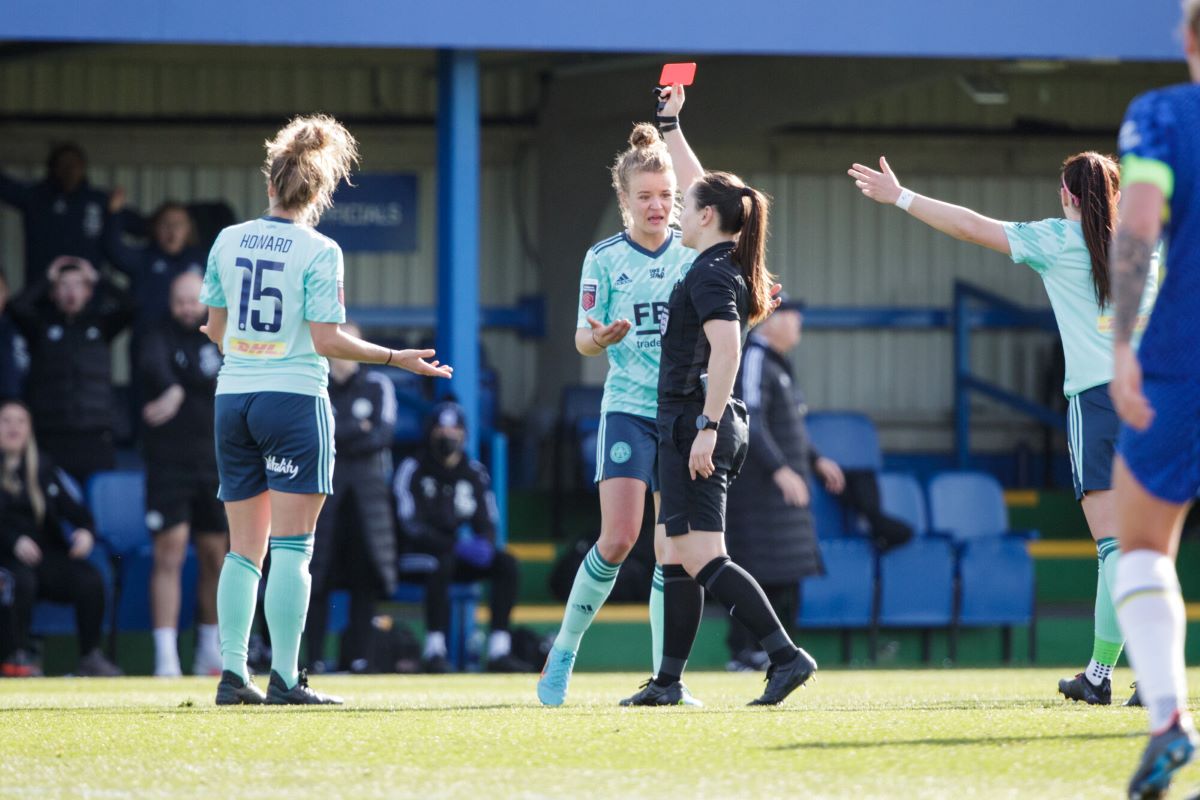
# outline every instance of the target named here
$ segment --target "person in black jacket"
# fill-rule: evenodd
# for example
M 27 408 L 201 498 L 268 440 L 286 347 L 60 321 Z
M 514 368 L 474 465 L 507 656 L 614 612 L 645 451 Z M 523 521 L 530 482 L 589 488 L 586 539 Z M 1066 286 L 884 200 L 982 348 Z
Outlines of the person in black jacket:
M 306 628 L 308 661 L 312 672 L 326 671 L 325 648 L 330 591 L 343 586 L 350 591 L 350 623 L 339 658 L 340 669 L 359 671 L 365 666 L 376 602 L 393 594 L 397 578 L 396 528 L 388 489 L 393 466 L 391 452 L 397 410 L 394 386 L 384 373 L 363 369 L 358 362 L 330 358 L 329 397 L 335 420 L 334 437 L 337 458 L 333 476 L 333 494 L 328 498 L 317 520 L 313 558 L 309 568 L 313 580 Z M 341 329 L 361 338 L 359 326 L 347 322 Z
M 104 657 L 99 648 L 105 605 L 104 583 L 98 570 L 86 560 L 94 545 L 93 518 L 69 485 L 38 450 L 29 410 L 16 400 L 0 404 L 0 567 L 13 576 L 15 586 L 5 628 L 10 631 L 13 641 L 0 643 L 0 661 L 10 665 L 28 664 L 30 648 L 30 624 L 34 603 L 39 599 L 74 604 L 81 657 L 78 669 L 80 675 L 103 676 L 119 675 L 121 671 Z M 65 534 L 64 523 L 72 529 Z
M 10 311 L 29 348 L 31 363 L 26 396 L 36 424 L 39 442 L 57 464 L 83 484 L 93 472 L 112 468 L 115 460 L 113 430 L 115 418 L 111 360 L 111 342 L 132 320 L 134 307 L 128 295 L 106 280 L 101 280 L 91 261 L 71 256 L 61 256 L 53 261 L 44 278 L 26 289 L 10 303 Z
M 454 402 L 443 402 L 433 408 L 426 426 L 426 447 L 419 456 L 406 458 L 395 473 L 394 488 L 401 531 L 408 551 L 433 555 L 438 565 L 426 578 L 426 638 L 422 661 L 427 672 L 446 672 L 450 669 L 445 638 L 449 623 L 449 590 L 452 582 L 491 580 L 491 633 L 488 644 L 487 668 L 499 672 L 529 672 L 533 667 L 512 656 L 509 623 L 518 588 L 518 563 L 510 553 L 494 546 L 498 514 L 488 472 L 484 466 L 465 455 L 466 423 L 464 410 Z
M 807 436 L 804 419 L 808 409 L 786 354 L 800 344 L 803 302 L 781 296 L 781 306 L 749 334 L 733 395 L 744 401 L 751 419 L 749 451 L 740 479 L 729 487 L 727 540 L 730 556 L 755 577 L 784 625 L 793 624 L 798 610 L 800 579 L 824 572 L 810 508 L 809 483 L 815 473 L 832 493 L 841 494 L 846 479 L 837 463 L 818 454 Z M 735 671 L 766 668 L 767 657 L 744 626 L 731 619 L 728 641 L 732 658 L 726 668 Z
M 216 608 L 217 582 L 228 545 L 228 527 L 222 503 L 217 499 L 218 479 L 214 446 L 214 392 L 222 358 L 218 349 L 199 328 L 207 312 L 199 301 L 202 277 L 187 271 L 177 276 L 170 287 L 169 318 L 154 328 L 142 347 L 139 368 L 142 395 L 149 400 L 141 410 L 145 428 L 143 443 L 146 466 L 146 524 L 153 538 L 154 558 L 150 587 L 155 648 L 155 676 L 172 677 L 182 674 L 176 641 L 181 601 L 181 575 L 191 533 L 198 559 L 197 608 L 197 642 L 193 672 L 199 675 L 221 674 L 221 665 Z
M 196 245 L 196 231 L 187 207 L 175 201 L 168 201 L 161 204 L 150 217 L 149 223 L 152 239 L 148 244 L 134 245 L 126 242 L 118 225 L 109 225 L 105 234 L 107 252 L 115 267 L 130 277 L 131 289 L 137 308 L 133 331 L 135 340 L 142 341 L 145 333 L 169 317 L 168 306 L 172 283 L 177 276 L 185 272 L 193 272 L 200 276 L 205 273 L 206 253 Z M 109 210 L 114 216 L 124 209 L 125 193 L 118 188 L 111 195 Z
M 0 400 L 18 399 L 23 396 L 25 379 L 28 372 L 29 362 L 27 346 L 11 315 L 7 310 L 9 298 L 9 289 L 7 278 L 0 272 Z
M 90 186 L 86 177 L 87 163 L 83 149 L 71 142 L 54 147 L 47 158 L 46 177 L 38 182 L 19 181 L 0 172 L 0 200 L 22 212 L 25 247 L 25 286 L 39 282 L 51 260 L 63 254 L 78 256 L 97 266 L 101 265 L 105 257 L 103 236 L 107 220 L 108 194 Z

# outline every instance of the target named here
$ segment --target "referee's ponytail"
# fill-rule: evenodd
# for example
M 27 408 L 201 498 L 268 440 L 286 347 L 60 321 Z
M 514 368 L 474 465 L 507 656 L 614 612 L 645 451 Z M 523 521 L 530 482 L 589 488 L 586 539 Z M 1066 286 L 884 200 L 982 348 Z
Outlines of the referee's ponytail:
M 708 172 L 695 183 L 694 196 L 699 207 L 713 207 L 719 218 L 721 232 L 738 235 L 734 256 L 741 269 L 749 291 L 749 322 L 755 325 L 768 315 L 771 301 L 770 288 L 773 277 L 767 268 L 765 259 L 770 203 L 768 196 L 744 183 L 738 176 L 725 172 Z

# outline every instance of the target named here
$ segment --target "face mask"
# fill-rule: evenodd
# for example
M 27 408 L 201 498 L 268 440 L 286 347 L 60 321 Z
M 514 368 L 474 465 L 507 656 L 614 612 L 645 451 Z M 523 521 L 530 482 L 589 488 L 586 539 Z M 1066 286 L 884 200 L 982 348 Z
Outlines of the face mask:
M 442 461 L 447 461 L 460 451 L 460 444 L 455 440 L 451 438 L 443 436 L 434 436 L 431 441 L 431 448 L 434 455 Z

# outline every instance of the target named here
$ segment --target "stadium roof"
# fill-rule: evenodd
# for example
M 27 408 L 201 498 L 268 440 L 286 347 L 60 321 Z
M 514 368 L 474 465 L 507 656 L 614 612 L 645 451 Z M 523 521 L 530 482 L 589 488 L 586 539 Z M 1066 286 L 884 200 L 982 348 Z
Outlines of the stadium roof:
M 834 56 L 1140 60 L 1155 61 L 1180 59 L 1179 6 L 1175 0 L 767 0 L 690 0 L 685 4 L 649 4 L 636 0 L 451 0 L 424 2 L 409 0 L 349 0 L 340 4 L 317 0 L 118 0 L 22 0 L 8 5 L 0 24 L 0 40 L 351 46 L 501 50 L 565 50 L 713 54 L 830 55 Z

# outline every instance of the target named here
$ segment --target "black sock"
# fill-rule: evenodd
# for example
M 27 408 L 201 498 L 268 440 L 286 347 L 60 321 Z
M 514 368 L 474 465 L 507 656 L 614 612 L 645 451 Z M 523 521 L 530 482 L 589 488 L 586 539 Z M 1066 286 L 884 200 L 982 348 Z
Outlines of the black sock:
M 660 686 L 668 686 L 680 680 L 697 634 L 703 610 L 704 595 L 701 586 L 692 579 L 680 564 L 663 565 L 664 616 L 663 655 L 655 683 Z
M 732 616 L 746 627 L 762 645 L 773 664 L 785 663 L 791 660 L 796 652 L 796 647 L 787 634 L 761 588 L 754 578 L 726 556 L 719 556 L 704 566 L 696 576 L 696 581 L 704 586 L 720 602 L 727 608 Z

